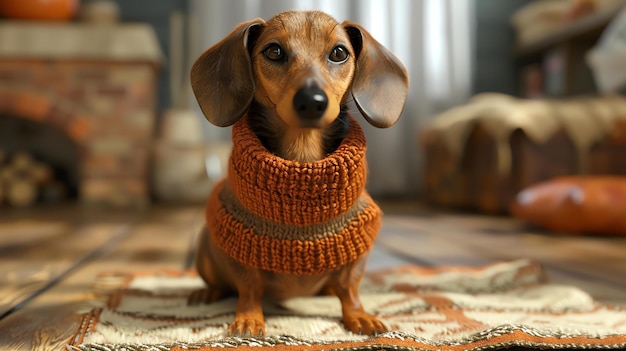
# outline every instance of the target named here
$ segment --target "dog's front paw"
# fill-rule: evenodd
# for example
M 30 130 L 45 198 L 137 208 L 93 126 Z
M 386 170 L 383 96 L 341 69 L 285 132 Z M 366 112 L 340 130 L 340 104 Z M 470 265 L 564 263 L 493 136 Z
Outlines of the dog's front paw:
M 228 332 L 230 336 L 244 337 L 257 336 L 265 336 L 265 326 L 263 320 L 255 319 L 236 319 L 228 326 Z
M 362 312 L 364 313 L 356 313 L 348 316 L 344 316 L 343 322 L 346 329 L 347 329 L 353 333 L 361 335 L 373 335 L 383 333 L 387 331 L 386 326 L 379 320 L 375 316 Z

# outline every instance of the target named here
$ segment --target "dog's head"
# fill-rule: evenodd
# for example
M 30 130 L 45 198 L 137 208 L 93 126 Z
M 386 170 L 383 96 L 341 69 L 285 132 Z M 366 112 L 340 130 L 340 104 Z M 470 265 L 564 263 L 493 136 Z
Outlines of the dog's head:
M 240 24 L 223 40 L 211 47 L 196 60 L 191 71 L 191 82 L 194 93 L 205 116 L 212 123 L 218 126 L 230 126 L 245 114 L 253 100 L 276 113 L 284 122 L 293 127 L 326 127 L 339 115 L 341 105 L 353 97 L 358 109 L 373 126 L 384 128 L 393 125 L 401 115 L 408 92 L 408 75 L 402 63 L 358 24 L 348 21 L 339 23 L 327 14 L 317 11 L 289 11 L 280 13 L 266 22 L 259 18 Z

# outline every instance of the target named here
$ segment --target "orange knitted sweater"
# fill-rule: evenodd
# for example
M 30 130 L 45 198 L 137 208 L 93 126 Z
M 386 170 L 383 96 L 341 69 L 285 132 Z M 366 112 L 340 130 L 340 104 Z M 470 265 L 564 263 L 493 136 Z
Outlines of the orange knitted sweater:
M 321 161 L 300 163 L 283 159 L 270 153 L 248 126 L 248 119 L 244 117 L 234 125 L 232 130 L 233 148 L 230 159 L 228 177 L 215 187 L 206 207 L 207 227 L 217 245 L 235 260 L 247 266 L 274 272 L 301 275 L 316 274 L 333 270 L 356 260 L 370 249 L 379 231 L 381 211 L 364 189 L 366 180 L 365 137 L 358 123 L 351 116 L 349 132 L 337 150 Z

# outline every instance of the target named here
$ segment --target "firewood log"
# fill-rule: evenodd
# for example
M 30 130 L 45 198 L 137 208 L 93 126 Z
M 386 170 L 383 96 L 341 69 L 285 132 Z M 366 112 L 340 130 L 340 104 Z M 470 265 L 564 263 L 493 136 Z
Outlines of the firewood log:
M 7 201 L 11 206 L 18 207 L 28 207 L 34 205 L 37 199 L 37 188 L 36 184 L 31 181 L 27 179 L 19 179 L 11 182 L 7 184 Z
M 33 167 L 36 162 L 31 154 L 26 152 L 20 152 L 15 154 L 12 158 L 11 165 L 17 170 L 23 172 L 27 172 Z
M 30 174 L 30 178 L 39 186 L 52 182 L 54 178 L 54 174 L 53 170 L 50 166 L 43 163 L 38 162 L 33 165 Z
M 9 183 L 18 178 L 14 170 L 11 166 L 7 165 L 6 166 L 0 167 L 0 183 L 8 184 Z

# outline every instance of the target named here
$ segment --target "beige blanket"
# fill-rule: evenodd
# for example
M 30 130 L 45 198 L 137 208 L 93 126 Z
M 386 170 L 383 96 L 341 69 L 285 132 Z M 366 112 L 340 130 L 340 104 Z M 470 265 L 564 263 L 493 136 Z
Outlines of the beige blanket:
M 465 105 L 450 109 L 435 117 L 429 129 L 432 137 L 443 141 L 456 160 L 460 160 L 469 135 L 476 125 L 481 125 L 496 140 L 499 174 L 507 176 L 511 168 L 511 153 L 509 141 L 511 134 L 517 129 L 521 130 L 536 144 L 544 143 L 559 130 L 565 131 L 577 150 L 579 173 L 585 173 L 588 166 L 588 155 L 592 146 L 610 134 L 616 121 L 626 119 L 626 99 L 613 95 L 562 100 L 536 100 L 518 99 L 507 95 L 495 93 L 478 94 Z

